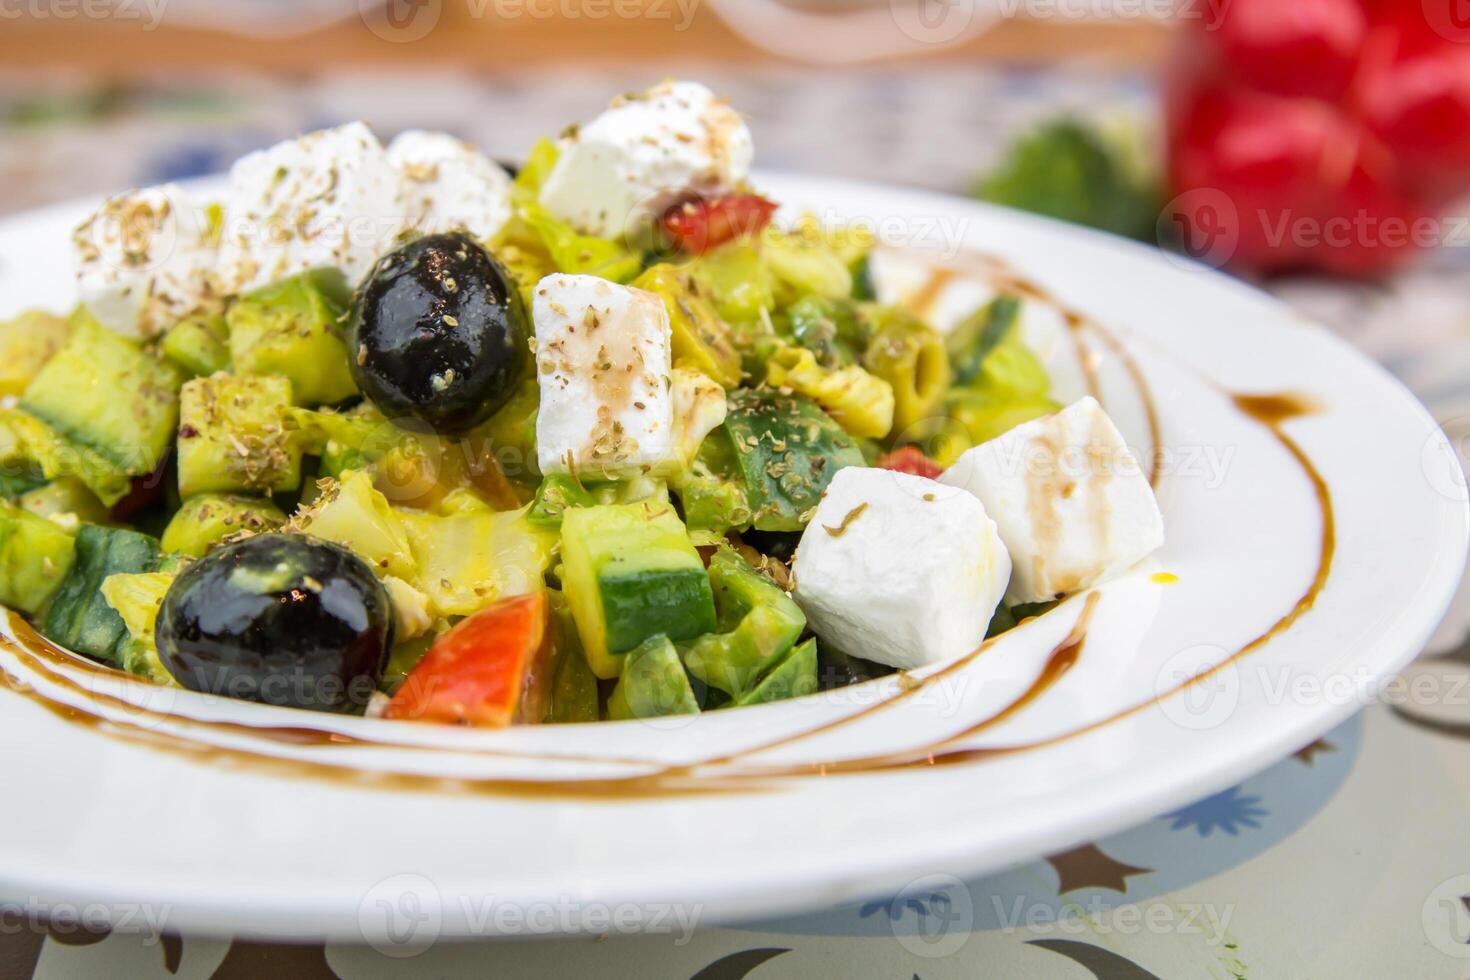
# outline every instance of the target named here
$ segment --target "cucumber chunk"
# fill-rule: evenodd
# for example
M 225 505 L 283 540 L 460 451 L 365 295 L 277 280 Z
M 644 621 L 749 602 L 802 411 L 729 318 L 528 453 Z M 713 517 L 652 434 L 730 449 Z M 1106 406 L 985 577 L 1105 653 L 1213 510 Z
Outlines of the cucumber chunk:
M 622 720 L 699 713 L 699 705 L 683 666 L 672 643 L 666 635 L 655 635 L 624 656 L 618 683 L 609 700 L 608 709 L 610 720 Z
M 74 554 L 74 536 L 51 521 L 9 504 L 0 504 L 0 603 L 31 615 L 37 615 L 60 587 L 72 566 Z
M 75 442 L 90 449 L 134 476 L 153 472 L 169 448 L 179 416 L 179 390 L 183 375 L 171 364 L 154 357 L 130 341 L 97 325 L 91 318 L 79 318 L 67 342 L 32 379 L 20 401 L 20 407 Z
M 220 541 L 241 531 L 264 532 L 277 529 L 286 522 L 286 515 L 268 499 L 228 494 L 202 494 L 189 498 L 173 516 L 162 535 L 162 547 L 167 552 L 199 557 Z
M 92 523 L 105 523 L 109 518 L 109 510 L 85 484 L 76 477 L 63 476 L 19 495 L 16 503 L 31 514 L 45 518 L 68 515 L 73 522 Z
M 103 582 L 113 574 L 149 572 L 158 570 L 162 555 L 158 542 L 154 538 L 129 530 L 84 524 L 76 536 L 74 561 L 51 602 L 42 625 L 42 632 L 50 640 L 73 651 L 116 666 L 122 667 L 122 655 L 131 638 L 123 619 L 108 603 L 102 591 Z
M 32 379 L 65 343 L 71 329 L 68 320 L 39 310 L 31 310 L 0 324 L 0 396 L 20 396 Z
M 223 315 L 212 315 L 191 317 L 178 323 L 165 334 L 161 346 L 165 355 L 193 376 L 205 376 L 228 368 L 230 364 L 230 353 L 227 341 L 227 328 Z
M 265 493 L 295 490 L 300 485 L 302 452 L 294 433 L 288 429 L 286 412 L 291 402 L 291 382 L 282 376 L 240 377 L 218 373 L 207 378 L 195 378 L 185 383 L 181 394 L 178 467 L 179 491 L 185 499 L 203 493 Z
M 351 290 L 338 270 L 315 269 L 245 295 L 229 308 L 227 319 L 230 353 L 235 371 L 247 375 L 283 375 L 290 379 L 295 398 L 303 405 L 337 403 L 357 393 L 343 336 L 346 315 L 351 303 Z
M 0 413 L 0 464 L 15 477 L 6 491 L 13 493 L 32 478 L 39 477 L 40 482 L 74 476 L 81 480 L 105 505 L 112 506 L 132 491 L 132 479 L 124 469 L 94 451 L 67 438 L 39 419 L 18 409 L 2 409 Z M 38 483 L 25 487 L 33 490 Z
M 109 606 L 119 614 L 128 632 L 128 637 L 119 649 L 118 665 L 128 672 L 171 687 L 181 686 L 162 664 L 156 647 L 155 636 L 156 618 L 164 598 L 176 575 L 176 570 L 141 573 L 119 573 L 108 576 L 102 583 L 101 591 Z
M 622 667 L 622 655 L 658 633 L 680 641 L 714 630 L 716 619 L 709 577 L 681 521 L 666 501 L 656 499 L 637 503 L 571 509 L 564 514 L 561 531 L 563 565 L 562 579 L 589 665 L 597 676 L 606 679 L 618 677 Z

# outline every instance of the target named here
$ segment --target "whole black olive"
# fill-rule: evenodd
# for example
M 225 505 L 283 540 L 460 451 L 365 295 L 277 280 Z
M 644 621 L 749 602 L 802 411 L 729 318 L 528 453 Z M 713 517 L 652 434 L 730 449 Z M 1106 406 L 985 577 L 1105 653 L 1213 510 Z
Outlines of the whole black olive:
M 528 319 L 521 296 L 509 274 L 479 243 L 463 233 L 425 235 L 382 257 L 356 291 L 349 330 L 353 377 L 361 391 L 390 418 L 416 417 L 443 433 L 461 432 L 481 422 L 507 401 L 530 361 Z
M 163 664 L 184 688 L 224 696 L 312 710 L 343 711 L 364 706 L 375 689 L 392 641 L 392 606 L 385 589 L 362 559 L 340 546 L 297 534 L 262 534 L 216 549 L 185 567 L 166 594 L 156 621 L 155 640 Z

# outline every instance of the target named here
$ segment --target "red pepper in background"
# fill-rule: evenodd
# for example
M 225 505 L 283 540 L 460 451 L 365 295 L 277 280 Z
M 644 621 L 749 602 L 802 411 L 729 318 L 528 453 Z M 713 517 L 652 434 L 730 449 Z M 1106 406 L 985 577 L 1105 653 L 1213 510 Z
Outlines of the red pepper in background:
M 1434 217 L 1455 197 L 1470 191 L 1470 16 L 1457 15 L 1457 0 L 1235 0 L 1201 8 L 1200 17 L 1186 20 L 1166 77 L 1165 104 L 1170 183 L 1176 196 L 1168 216 L 1186 251 L 1206 261 L 1259 272 L 1308 269 L 1362 277 L 1387 271 L 1443 236 Z
M 504 727 L 515 721 L 529 678 L 543 664 L 548 610 L 546 594 L 539 592 L 501 600 L 465 619 L 436 640 L 388 704 L 383 717 L 487 727 Z
M 661 223 L 664 232 L 674 246 L 689 255 L 700 255 L 736 237 L 757 234 L 768 224 L 778 207 L 776 203 L 752 194 L 733 194 L 710 200 L 696 199 L 677 204 L 664 214 Z

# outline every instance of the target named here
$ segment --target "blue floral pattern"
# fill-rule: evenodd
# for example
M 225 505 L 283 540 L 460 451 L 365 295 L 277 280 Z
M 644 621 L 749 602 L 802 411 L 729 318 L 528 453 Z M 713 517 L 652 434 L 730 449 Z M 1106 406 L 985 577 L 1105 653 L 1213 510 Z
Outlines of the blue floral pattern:
M 1261 796 L 1240 796 L 1242 787 L 1235 786 L 1167 815 L 1163 819 L 1171 820 L 1170 829 L 1176 831 L 1191 827 L 1195 828 L 1201 837 L 1209 837 L 1217 828 L 1234 837 L 1244 827 L 1255 829 L 1261 828 L 1260 819 L 1269 815 L 1269 811 L 1260 806 Z

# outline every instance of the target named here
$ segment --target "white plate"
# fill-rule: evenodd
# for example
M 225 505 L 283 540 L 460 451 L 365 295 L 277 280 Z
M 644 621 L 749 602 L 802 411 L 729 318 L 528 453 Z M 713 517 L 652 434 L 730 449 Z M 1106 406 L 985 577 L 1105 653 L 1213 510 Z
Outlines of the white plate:
M 30 691 L 0 691 L 0 776 L 7 802 L 0 820 L 0 896 L 42 904 L 94 902 L 164 914 L 173 929 L 366 939 L 389 949 L 437 935 L 654 928 L 674 912 L 706 920 L 769 916 L 896 890 L 927 874 L 972 876 L 1108 833 L 1224 787 L 1309 742 L 1353 711 L 1420 648 L 1444 609 L 1466 561 L 1465 483 L 1447 443 L 1413 398 L 1373 364 L 1275 302 L 1227 278 L 1106 236 L 952 198 L 836 181 L 766 175 L 759 182 L 780 200 L 835 218 L 884 218 L 883 236 L 932 246 L 958 241 L 996 256 L 1085 316 L 1058 346 L 1052 364 L 1064 397 L 1079 394 L 1091 362 L 1103 399 L 1139 450 L 1150 451 L 1146 391 L 1168 452 L 1158 488 L 1170 540 L 1154 563 L 1088 597 L 1076 597 L 904 696 L 896 678 L 792 702 L 674 721 L 473 732 L 311 715 L 170 691 L 5 649 L 0 671 Z M 32 304 L 63 310 L 72 300 L 65 239 L 85 204 L 23 215 L 0 224 L 0 315 Z M 840 773 L 844 760 L 895 753 L 904 760 L 1002 710 L 1032 684 L 1088 607 L 1093 611 L 1075 667 L 1023 708 L 949 748 L 1030 746 L 1012 753 L 967 755 L 961 763 Z M 1304 393 L 1321 409 L 1271 427 L 1239 410 L 1228 393 Z M 1323 509 L 1310 478 L 1313 466 L 1328 488 L 1337 548 L 1312 607 L 1243 654 L 1308 595 L 1323 561 Z M 330 726 L 350 737 L 336 744 L 291 741 L 294 726 Z M 666 767 L 729 757 L 680 774 Z

